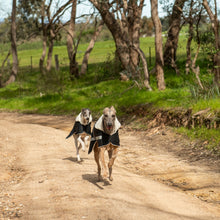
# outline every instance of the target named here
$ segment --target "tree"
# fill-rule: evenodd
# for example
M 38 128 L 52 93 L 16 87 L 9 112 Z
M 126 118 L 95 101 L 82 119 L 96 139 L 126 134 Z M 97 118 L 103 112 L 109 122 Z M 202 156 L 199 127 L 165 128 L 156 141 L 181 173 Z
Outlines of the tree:
M 179 31 L 180 33 L 181 27 L 181 22 L 182 10 L 184 6 L 184 3 L 188 0 L 175 0 L 172 10 L 172 15 L 171 13 L 169 24 L 168 35 L 164 50 L 164 63 L 167 65 L 169 65 L 176 69 L 177 73 L 178 73 L 175 62 L 176 60 L 176 53 L 178 45 Z
M 141 28 L 140 32 L 141 36 L 152 36 L 153 34 L 153 29 L 154 27 L 153 22 L 151 18 L 147 18 L 145 15 L 141 20 Z
M 13 0 L 12 11 L 12 15 L 11 32 L 11 47 L 13 62 L 11 74 L 6 84 L 7 85 L 14 82 L 16 79 L 18 71 L 18 58 L 17 54 L 16 37 L 16 0 Z
M 215 49 L 216 51 L 214 55 L 214 61 L 213 59 L 214 65 L 214 81 L 220 89 L 220 42 L 219 27 L 219 23 L 217 13 L 217 4 L 216 0 L 214 0 L 214 13 L 211 9 L 207 0 L 203 0 L 203 4 L 208 14 L 211 21 L 212 27 L 214 33 L 215 39 Z
M 81 67 L 80 75 L 81 75 L 85 74 L 87 69 L 89 56 L 95 44 L 95 42 L 98 36 L 101 31 L 104 24 L 104 23 L 105 22 L 101 21 L 98 26 L 97 28 L 97 21 L 95 25 L 95 30 L 88 47 L 84 55 L 84 56 Z
M 41 57 L 39 63 L 39 67 L 41 72 L 43 72 L 43 64 L 46 56 L 47 44 L 47 27 L 44 23 L 45 17 L 45 1 L 47 0 L 43 0 L 42 2 L 41 9 L 41 26 L 42 32 L 43 48 Z
M 188 17 L 186 19 L 184 16 L 185 21 L 189 24 L 189 32 L 186 49 L 187 54 L 186 65 L 186 74 L 188 74 L 191 68 L 192 71 L 195 75 L 199 85 L 201 89 L 205 89 L 204 88 L 199 78 L 200 70 L 199 66 L 196 66 L 196 63 L 198 56 L 200 48 L 200 41 L 199 26 L 202 16 L 203 6 L 202 8 L 200 2 L 196 2 L 193 0 L 191 0 L 189 3 L 189 8 L 187 8 L 188 13 Z M 191 48 L 191 43 L 193 39 L 194 35 L 194 25 L 196 25 L 196 36 L 197 48 L 196 53 L 194 57 L 194 59 L 192 59 Z
M 28 40 L 31 38 L 33 38 L 40 35 L 40 22 L 39 18 L 41 14 L 41 10 L 42 0 L 34 1 L 36 0 L 27 0 L 29 1 L 23 0 L 18 0 L 16 23 L 19 28 L 17 30 L 17 41 L 21 41 Z
M 158 0 L 151 0 L 151 17 L 152 17 L 155 29 L 155 42 L 156 60 L 156 68 L 157 82 L 158 88 L 159 90 L 163 90 L 165 89 L 164 72 L 163 68 L 164 66 L 163 54 L 163 50 L 162 31 L 162 27 L 160 19 L 158 13 Z
M 68 23 L 68 21 L 64 23 L 61 22 L 60 19 L 64 13 L 68 8 L 68 7 L 72 2 L 72 0 L 70 0 L 65 3 L 59 7 L 57 9 L 53 15 L 51 15 L 51 7 L 53 0 L 49 1 L 48 5 L 45 4 L 47 0 L 43 0 L 41 10 L 41 23 L 43 35 L 43 49 L 42 56 L 41 56 L 39 64 L 41 72 L 43 72 L 43 65 L 45 57 L 46 57 L 47 41 L 48 39 L 48 50 L 47 61 L 46 70 L 49 71 L 51 70 L 51 66 L 53 49 L 54 41 L 58 35 L 60 30 Z
M 134 78 L 139 76 L 138 66 L 139 64 L 139 59 L 140 53 L 138 53 L 139 49 L 139 42 L 141 23 L 141 17 L 142 11 L 144 4 L 144 0 L 137 1 L 135 0 L 109 1 L 95 0 L 89 0 L 94 5 L 101 15 L 104 22 L 110 31 L 114 39 L 116 47 L 116 52 L 121 62 L 124 69 L 126 69 L 128 75 Z
M 76 56 L 77 50 L 74 40 L 75 34 L 75 26 L 76 14 L 77 0 L 73 0 L 72 2 L 72 6 L 70 22 L 67 37 L 67 48 L 69 60 L 70 72 L 70 74 L 71 80 L 73 76 L 78 77 L 79 77 L 79 73 L 78 64 L 76 60 Z

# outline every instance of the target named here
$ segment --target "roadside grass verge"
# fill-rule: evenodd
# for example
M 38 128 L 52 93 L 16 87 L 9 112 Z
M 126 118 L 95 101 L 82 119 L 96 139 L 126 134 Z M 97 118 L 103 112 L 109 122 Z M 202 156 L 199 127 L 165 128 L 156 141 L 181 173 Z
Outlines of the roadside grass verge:
M 219 130 L 213 129 L 208 129 L 205 127 L 197 127 L 192 129 L 188 129 L 183 127 L 179 128 L 174 129 L 179 133 L 185 135 L 191 139 L 192 141 L 199 140 L 198 147 L 199 145 L 204 147 L 210 151 L 215 155 L 219 157 L 220 157 L 220 137 Z

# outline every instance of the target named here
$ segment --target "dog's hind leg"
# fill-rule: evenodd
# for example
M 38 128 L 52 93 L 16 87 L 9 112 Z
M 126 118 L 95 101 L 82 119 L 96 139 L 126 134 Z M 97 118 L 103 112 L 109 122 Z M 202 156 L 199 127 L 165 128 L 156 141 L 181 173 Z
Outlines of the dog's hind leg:
M 77 157 L 77 161 L 81 161 L 79 154 L 79 150 L 78 141 L 77 137 L 74 137 L 75 141 L 76 153 Z
M 117 156 L 118 150 L 118 148 L 114 148 L 114 149 L 108 151 L 109 159 L 108 167 L 109 169 L 109 180 L 112 181 L 113 181 L 112 172 L 112 167 Z
M 82 147 L 82 149 L 85 153 L 85 144 L 83 140 L 82 141 L 81 136 L 79 136 L 77 140 L 78 140 Z
M 84 143 L 85 141 L 85 146 L 88 147 L 88 142 L 89 136 L 87 136 L 83 139 L 85 140 Z
M 99 150 L 97 144 L 97 142 L 94 147 L 94 157 L 97 164 L 98 172 L 98 181 L 102 180 L 101 179 L 101 168 L 99 160 Z

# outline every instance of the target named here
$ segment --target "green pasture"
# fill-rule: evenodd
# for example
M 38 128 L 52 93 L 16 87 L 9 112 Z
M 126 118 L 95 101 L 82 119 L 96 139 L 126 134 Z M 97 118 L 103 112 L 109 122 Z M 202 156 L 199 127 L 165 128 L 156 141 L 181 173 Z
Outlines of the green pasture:
M 218 112 L 220 109 L 220 97 L 219 90 L 213 87 L 213 75 L 206 54 L 201 51 L 198 60 L 201 72 L 200 78 L 206 89 L 205 91 L 201 91 L 193 72 L 186 76 L 184 72 L 185 67 L 186 49 L 186 43 L 187 39 L 185 35 L 181 35 L 179 41 L 178 56 L 177 63 L 180 69 L 180 76 L 177 76 L 174 70 L 165 68 L 165 78 L 167 87 L 165 91 L 157 91 L 156 76 L 151 74 L 151 80 L 152 92 L 147 91 L 143 86 L 141 80 L 124 82 L 120 81 L 119 76 L 120 69 L 118 65 L 114 60 L 115 45 L 113 41 L 102 41 L 96 42 L 94 49 L 90 55 L 89 62 L 88 71 L 86 75 L 79 79 L 69 80 L 69 73 L 67 53 L 65 42 L 57 45 L 54 48 L 53 54 L 58 54 L 60 65 L 60 72 L 52 71 L 45 76 L 42 76 L 39 71 L 38 66 L 42 51 L 41 42 L 37 42 L 27 43 L 19 46 L 18 50 L 19 64 L 20 68 L 18 77 L 16 82 L 4 88 L 0 88 L 0 110 L 17 111 L 27 113 L 32 113 L 62 115 L 75 115 L 79 112 L 81 108 L 88 107 L 92 110 L 95 119 L 101 113 L 104 107 L 114 105 L 117 110 L 119 117 L 125 114 L 122 110 L 138 104 L 149 103 L 156 108 L 190 108 L 195 112 L 203 109 L 210 108 L 212 112 Z M 150 70 L 153 68 L 155 60 L 154 39 L 152 36 L 147 38 L 141 38 L 141 48 L 144 52 L 148 62 L 148 66 Z M 80 66 L 85 51 L 88 45 L 86 43 L 80 45 L 78 49 L 77 60 Z M 9 45 L 0 45 L 0 63 L 5 58 Z M 207 134 L 214 137 L 214 146 L 219 146 L 219 133 L 214 131 L 208 131 Z M 192 136 L 196 138 L 204 136 L 204 131 L 198 130 L 194 131 L 197 135 Z M 10 67 L 6 65 L 3 74 L 5 75 L 10 74 Z M 193 52 L 196 52 L 196 44 L 193 42 Z M 31 56 L 32 58 L 32 69 L 30 68 L 31 64 Z

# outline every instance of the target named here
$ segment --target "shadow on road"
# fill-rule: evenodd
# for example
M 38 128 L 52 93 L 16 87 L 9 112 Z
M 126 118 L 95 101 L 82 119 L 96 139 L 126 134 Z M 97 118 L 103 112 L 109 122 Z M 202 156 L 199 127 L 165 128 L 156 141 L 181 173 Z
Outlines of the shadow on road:
M 98 181 L 98 177 L 97 174 L 83 174 L 82 177 L 85 181 L 86 180 L 91 183 L 98 187 L 98 188 L 103 190 L 104 188 L 97 183 L 104 183 L 103 187 L 104 186 L 112 185 L 108 182 L 110 181 L 104 180 Z
M 72 162 L 78 163 L 79 164 L 83 163 L 84 159 L 82 158 L 81 157 L 81 161 L 78 161 L 76 157 L 66 157 L 68 158 L 63 158 L 63 160 L 68 160 Z

